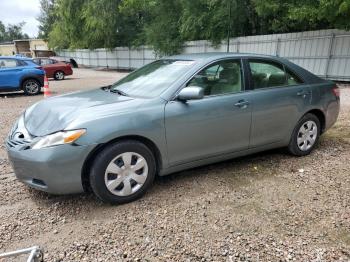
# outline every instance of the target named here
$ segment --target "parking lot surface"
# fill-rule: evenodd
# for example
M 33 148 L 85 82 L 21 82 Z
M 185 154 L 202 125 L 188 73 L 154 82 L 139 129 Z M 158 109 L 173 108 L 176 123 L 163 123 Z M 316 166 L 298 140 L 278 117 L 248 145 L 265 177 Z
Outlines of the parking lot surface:
M 90 194 L 55 196 L 29 189 L 16 180 L 6 155 L 4 140 L 16 118 L 30 105 L 44 98 L 40 96 L 26 97 L 21 94 L 0 94 L 0 253 L 37 244 L 44 248 L 46 261 L 270 261 L 350 261 L 350 88 L 343 86 L 341 90 L 341 110 L 339 119 L 335 126 L 321 137 L 318 147 L 311 155 L 299 158 L 288 155 L 282 149 L 270 151 L 182 172 L 157 179 L 152 189 L 141 199 L 129 204 L 114 206 L 103 204 Z M 50 81 L 50 88 L 53 95 L 94 88 L 113 83 L 126 73 L 99 71 L 88 69 L 75 69 L 74 75 L 63 81 Z

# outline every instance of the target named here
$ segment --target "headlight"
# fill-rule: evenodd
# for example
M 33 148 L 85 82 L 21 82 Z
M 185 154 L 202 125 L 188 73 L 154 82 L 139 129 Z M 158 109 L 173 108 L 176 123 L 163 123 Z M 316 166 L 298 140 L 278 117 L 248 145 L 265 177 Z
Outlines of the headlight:
M 40 138 L 36 141 L 34 143 L 31 148 L 33 149 L 37 149 L 54 146 L 65 144 L 69 144 L 72 143 L 78 139 L 84 134 L 86 133 L 86 129 L 78 129 L 80 130 L 62 131 L 45 136 Z

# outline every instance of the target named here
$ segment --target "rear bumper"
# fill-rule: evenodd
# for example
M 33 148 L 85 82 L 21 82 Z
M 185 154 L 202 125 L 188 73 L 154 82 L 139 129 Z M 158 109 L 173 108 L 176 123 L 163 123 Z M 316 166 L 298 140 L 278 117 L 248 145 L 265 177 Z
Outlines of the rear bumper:
M 66 76 L 74 74 L 73 73 L 73 72 L 72 68 L 67 68 L 64 73 L 65 73 Z
M 40 86 L 43 87 L 44 85 L 44 75 L 38 75 L 37 80 L 40 82 Z
M 326 113 L 326 117 L 325 130 L 323 131 L 326 131 L 334 125 L 337 120 L 339 114 L 340 108 L 340 100 L 338 99 L 334 101 L 332 101 L 330 102 L 327 107 Z
M 93 146 L 83 146 L 63 145 L 47 148 L 32 150 L 33 149 L 24 150 L 20 150 L 16 147 L 12 147 L 8 144 L 6 145 L 9 159 L 13 167 L 16 177 L 22 182 L 33 188 L 53 194 L 70 194 L 83 192 L 82 179 L 81 180 L 82 168 L 85 160 L 90 151 L 92 150 Z

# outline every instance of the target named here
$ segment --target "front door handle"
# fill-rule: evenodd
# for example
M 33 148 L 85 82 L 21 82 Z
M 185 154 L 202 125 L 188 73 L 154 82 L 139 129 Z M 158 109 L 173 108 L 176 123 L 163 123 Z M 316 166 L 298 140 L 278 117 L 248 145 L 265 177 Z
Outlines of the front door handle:
M 239 100 L 238 102 L 233 105 L 236 107 L 243 108 L 241 109 L 247 108 L 247 107 L 249 104 L 249 102 L 245 100 Z

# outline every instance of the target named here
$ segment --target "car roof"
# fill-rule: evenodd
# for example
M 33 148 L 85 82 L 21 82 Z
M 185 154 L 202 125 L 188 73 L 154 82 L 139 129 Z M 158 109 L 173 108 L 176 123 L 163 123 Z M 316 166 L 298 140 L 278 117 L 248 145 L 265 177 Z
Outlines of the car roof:
M 31 60 L 33 59 L 28 57 L 14 56 L 0 56 L 0 59 L 9 59 L 24 60 Z
M 240 58 L 243 57 L 248 57 L 265 58 L 269 58 L 278 59 L 279 57 L 267 55 L 258 54 L 244 53 L 223 52 L 208 52 L 206 53 L 197 53 L 183 54 L 165 57 L 162 59 L 169 59 L 190 60 L 194 60 L 196 61 L 201 60 L 216 59 L 234 57 Z

